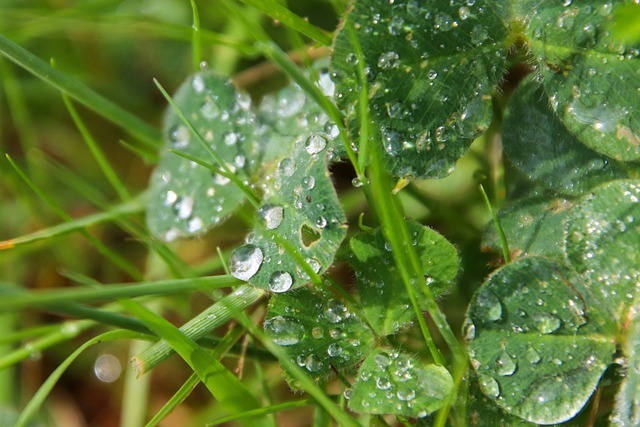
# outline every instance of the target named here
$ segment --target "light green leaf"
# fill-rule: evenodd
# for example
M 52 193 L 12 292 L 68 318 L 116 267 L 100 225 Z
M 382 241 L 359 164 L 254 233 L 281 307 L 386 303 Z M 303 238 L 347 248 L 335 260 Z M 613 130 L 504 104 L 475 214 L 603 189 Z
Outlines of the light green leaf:
M 296 138 L 314 133 L 320 134 L 327 139 L 328 148 L 333 151 L 340 146 L 339 142 L 339 130 L 337 126 L 322 109 L 301 87 L 294 83 L 291 83 L 274 94 L 269 94 L 263 97 L 257 112 L 260 123 L 266 125 L 263 129 L 265 135 L 261 138 L 265 141 L 265 160 L 281 159 L 291 152 Z M 333 99 L 334 91 L 334 85 L 322 61 L 313 65 L 319 75 L 316 84 L 326 97 Z
M 371 327 L 380 335 L 385 336 L 394 333 L 414 319 L 414 312 L 409 308 L 411 303 L 400 274 L 396 267 L 390 245 L 386 241 L 380 229 L 374 231 L 360 234 L 350 240 L 351 254 L 349 261 L 356 273 L 357 284 L 364 312 Z M 436 297 L 446 292 L 453 284 L 459 270 L 459 261 L 455 247 L 442 236 L 433 230 L 414 222 L 407 222 L 408 229 L 423 266 L 426 282 Z M 420 290 L 416 288 L 416 293 L 420 294 Z
M 267 316 L 264 326 L 265 333 L 278 345 L 282 347 L 291 360 L 295 360 L 299 366 L 303 367 L 315 380 L 324 379 L 333 374 L 333 369 L 343 370 L 353 367 L 363 359 L 373 348 L 373 333 L 362 321 L 341 302 L 326 293 L 312 290 L 306 287 L 283 294 L 274 295 L 271 299 Z
M 613 8 L 625 2 L 621 0 L 602 2 L 559 2 L 547 0 L 519 2 L 518 6 L 523 11 L 521 19 L 528 21 L 525 30 L 531 50 L 539 65 L 537 69 L 553 108 L 570 131 L 586 145 L 601 153 L 618 160 L 634 160 L 640 158 L 640 115 L 637 110 L 640 100 L 640 58 L 640 44 L 625 45 L 615 39 L 608 30 L 613 20 Z
M 245 244 L 235 249 L 229 260 L 230 272 L 238 279 L 248 281 L 255 286 L 277 292 L 283 292 L 309 283 L 310 270 L 320 275 L 331 266 L 336 252 L 346 233 L 346 219 L 327 169 L 327 138 L 315 132 L 305 139 L 298 139 L 291 155 L 281 160 L 274 176 L 268 178 L 272 184 L 267 188 L 264 202 L 256 212 L 257 219 L 252 233 L 247 236 Z
M 561 194 L 572 195 L 581 195 L 593 186 L 613 179 L 626 177 L 626 173 L 618 163 L 590 149 L 581 143 L 579 139 L 569 132 L 552 110 L 541 86 L 528 79 L 516 90 L 509 102 L 505 115 L 503 126 L 503 146 L 508 159 L 531 180 Z
M 534 423 L 547 424 L 563 422 L 572 418 L 580 411 L 594 391 L 607 366 L 611 363 L 615 352 L 614 331 L 597 319 L 602 318 L 601 304 L 591 296 L 581 280 L 571 270 L 545 258 L 530 257 L 511 263 L 491 275 L 473 297 L 467 313 L 465 336 L 468 341 L 471 363 L 477 372 L 480 386 L 484 394 L 507 412 Z
M 378 0 L 359 0 L 346 17 L 335 39 L 331 66 L 336 87 L 336 99 L 339 106 L 346 112 L 351 133 L 355 134 L 359 126 L 357 103 L 362 89 L 357 78 L 358 61 L 353 44 L 357 40 L 363 53 L 368 82 L 370 114 L 380 133 L 388 166 L 394 175 L 402 177 L 442 177 L 451 172 L 456 161 L 475 138 L 488 127 L 492 117 L 491 92 L 499 81 L 504 70 L 507 29 L 502 17 L 506 14 L 499 2 L 484 0 L 469 2 L 399 0 L 392 2 L 382 2 Z
M 572 205 L 572 201 L 562 198 L 551 198 L 544 196 L 531 196 L 514 202 L 498 214 L 500 223 L 507 237 L 510 251 L 514 259 L 527 255 L 539 255 L 561 260 L 564 256 L 562 249 L 562 239 L 564 227 L 564 221 Z M 501 250 L 499 238 L 493 221 L 489 226 L 483 240 L 483 246 L 497 252 Z
M 168 109 L 164 122 L 165 150 L 151 180 L 147 218 L 148 225 L 153 234 L 168 241 L 178 238 L 197 235 L 224 220 L 238 208 L 244 199 L 243 192 L 227 177 L 167 150 L 173 149 L 217 167 L 219 166 L 206 149 L 190 131 L 173 109 Z M 248 180 L 260 159 L 260 148 L 257 143 L 255 114 L 251 110 L 251 98 L 245 93 L 238 90 L 226 79 L 211 73 L 202 72 L 189 77 L 177 91 L 174 98 L 175 103 L 228 169 L 243 181 Z
M 359 370 L 356 381 L 353 386 L 353 393 L 349 401 L 349 407 L 356 412 L 375 414 L 395 414 L 410 417 L 423 417 L 435 411 L 444 405 L 447 398 L 453 389 L 453 381 L 451 375 L 444 367 L 435 365 L 426 365 L 404 353 L 393 350 L 378 349 L 367 357 Z
M 638 283 L 640 283 L 640 181 L 621 180 L 608 183 L 595 189 L 580 202 L 572 211 L 567 220 L 565 249 L 567 258 L 575 270 L 582 274 L 591 284 L 591 288 L 600 300 L 606 300 L 610 315 L 620 323 L 619 328 L 628 321 L 627 317 L 636 310 L 638 298 Z
M 627 358 L 626 363 L 626 374 L 618 393 L 616 397 L 616 405 L 611 420 L 612 424 L 627 427 L 636 426 L 640 426 L 640 319 L 635 318 L 631 324 L 624 348 L 624 354 Z

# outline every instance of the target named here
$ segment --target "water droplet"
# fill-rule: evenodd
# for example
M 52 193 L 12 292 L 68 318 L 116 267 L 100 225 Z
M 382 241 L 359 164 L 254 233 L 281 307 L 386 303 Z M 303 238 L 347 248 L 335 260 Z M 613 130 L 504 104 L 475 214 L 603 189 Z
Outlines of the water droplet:
M 467 342 L 468 342 L 472 341 L 475 337 L 476 329 L 475 325 L 470 321 L 469 321 L 465 324 L 464 329 L 464 337 Z
M 480 387 L 483 393 L 490 398 L 496 399 L 500 396 L 500 391 L 498 383 L 493 377 L 479 373 L 478 378 Z
M 265 321 L 264 325 L 264 329 L 266 333 L 272 340 L 276 344 L 282 346 L 288 346 L 296 344 L 304 337 L 304 326 L 297 320 L 295 318 L 282 316 L 276 316 Z
M 121 373 L 121 365 L 119 359 L 115 356 L 111 354 L 103 354 L 98 357 L 95 362 L 94 367 L 94 372 L 96 376 L 99 380 L 103 382 L 110 383 L 116 381 L 119 377 Z
M 169 190 L 171 191 L 167 191 L 165 198 L 165 205 L 172 205 L 177 201 L 178 197 L 177 193 L 173 191 Z
M 217 104 L 208 98 L 200 107 L 200 112 L 203 117 L 207 119 L 214 119 L 219 116 L 221 110 Z
M 195 202 L 193 198 L 188 196 L 182 196 L 177 199 L 173 207 L 175 213 L 179 219 L 187 219 L 192 216 Z
M 316 226 L 319 228 L 324 228 L 327 224 L 327 219 L 323 216 L 321 216 L 317 218 L 316 222 Z
M 376 387 L 381 390 L 388 390 L 391 386 L 391 381 L 386 377 L 378 377 L 376 380 Z
M 316 372 L 320 370 L 323 366 L 322 360 L 317 356 L 314 354 L 310 354 L 306 359 L 305 361 L 305 365 L 308 371 L 311 372 Z
M 385 53 L 381 54 L 378 60 L 378 67 L 385 70 L 396 68 L 399 66 L 399 56 L 395 51 L 390 51 Z
M 346 307 L 342 302 L 331 299 L 327 304 L 324 313 L 325 318 L 332 323 L 338 323 L 351 316 Z
M 174 147 L 178 148 L 182 148 L 186 147 L 189 143 L 190 137 L 190 133 L 187 127 L 182 125 L 178 125 L 170 129 L 169 136 L 170 141 Z
M 388 356 L 382 353 L 379 353 L 374 356 L 374 360 L 377 366 L 381 369 L 383 369 L 390 365 L 391 362 Z
M 342 347 L 339 344 L 335 343 L 331 343 L 327 349 L 327 351 L 328 355 L 332 357 L 336 357 L 341 355 L 343 351 Z
M 415 398 L 416 394 L 414 389 L 410 388 L 406 389 L 399 389 L 397 392 L 397 396 L 399 400 L 404 401 L 409 401 Z
M 489 35 L 486 30 L 482 25 L 477 25 L 471 30 L 470 37 L 470 42 L 476 45 L 481 45 L 485 40 L 489 38 Z
M 434 28 L 438 30 L 445 31 L 445 32 L 451 30 L 455 26 L 457 26 L 457 24 L 450 15 L 443 13 L 437 13 L 434 19 Z
M 234 250 L 229 260 L 229 268 L 232 275 L 240 280 L 247 281 L 257 273 L 263 261 L 263 253 L 261 249 L 251 244 L 247 244 L 239 247 Z
M 316 327 L 312 328 L 312 337 L 316 339 L 319 339 L 323 337 L 324 336 L 324 332 L 322 328 L 320 327 Z
M 303 188 L 307 190 L 312 190 L 315 186 L 316 181 L 314 176 L 310 175 L 309 176 L 305 176 L 302 181 Z
M 492 291 L 487 288 L 482 288 L 480 292 L 478 293 L 476 302 L 478 307 L 479 311 L 478 315 L 487 320 L 491 321 L 495 321 L 499 320 L 502 316 L 502 306 L 499 299 Z
M 527 361 L 533 364 L 536 364 L 540 362 L 541 358 L 539 354 L 532 346 L 528 346 L 527 350 L 525 352 L 525 357 Z
M 300 111 L 306 102 L 306 96 L 304 92 L 298 88 L 293 88 L 290 87 L 283 89 L 281 96 L 278 98 L 276 111 L 279 116 L 284 117 L 288 117 L 292 116 Z
M 471 13 L 469 8 L 465 6 L 463 6 L 458 9 L 458 14 L 459 12 L 460 19 L 465 20 L 470 17 L 470 15 Z
M 517 365 L 509 354 L 504 350 L 497 361 L 497 365 L 496 371 L 499 375 L 504 376 L 508 376 L 512 375 L 516 370 Z
M 282 222 L 284 214 L 284 208 L 281 206 L 270 204 L 266 204 L 257 209 L 257 215 L 260 220 L 265 226 L 268 230 L 276 229 Z
M 318 134 L 312 134 L 307 140 L 305 146 L 306 150 L 310 155 L 314 155 L 324 150 L 327 144 L 326 139 L 322 135 Z
M 234 132 L 228 132 L 224 134 L 223 139 L 225 144 L 229 146 L 236 144 L 239 138 L 238 139 L 238 134 Z
M 428 77 L 431 81 L 432 80 L 436 79 L 438 75 L 437 71 L 433 70 L 430 70 L 428 73 Z
M 196 93 L 198 93 L 202 92 L 205 88 L 205 84 L 203 78 L 201 74 L 196 74 L 192 80 L 192 86 Z
M 290 177 L 294 174 L 295 170 L 295 162 L 293 159 L 289 158 L 284 158 L 284 159 L 280 161 L 279 166 L 278 168 L 281 175 L 285 177 Z
M 278 271 L 273 273 L 270 278 L 269 283 L 269 287 L 272 292 L 280 293 L 288 291 L 292 287 L 293 283 L 293 279 L 290 273 L 282 271 Z
M 238 91 L 236 95 L 236 102 L 241 109 L 245 111 L 249 111 L 251 107 L 251 99 L 250 95 L 246 92 L 242 91 Z
M 550 313 L 536 313 L 531 316 L 535 327 L 540 333 L 545 334 L 549 334 L 554 332 L 560 328 L 561 324 L 561 320 L 556 316 Z
M 307 263 L 315 273 L 318 273 L 319 272 L 321 268 L 321 264 L 320 263 L 317 259 L 313 258 L 307 258 L 306 261 Z
M 202 219 L 198 217 L 195 217 L 188 220 L 187 224 L 187 228 L 190 233 L 195 233 L 201 230 L 204 226 Z
M 352 388 L 348 388 L 344 390 L 343 395 L 346 400 L 350 400 L 353 396 L 354 393 Z

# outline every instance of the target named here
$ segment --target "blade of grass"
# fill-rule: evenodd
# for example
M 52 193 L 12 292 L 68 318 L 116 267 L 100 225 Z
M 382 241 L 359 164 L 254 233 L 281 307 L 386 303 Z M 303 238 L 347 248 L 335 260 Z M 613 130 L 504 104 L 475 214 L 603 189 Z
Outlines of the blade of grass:
M 84 343 L 63 361 L 54 370 L 29 401 L 21 413 L 14 427 L 24 427 L 28 425 L 29 421 L 33 419 L 56 384 L 66 370 L 79 355 L 92 345 L 106 341 L 125 339 L 139 338 L 140 334 L 135 333 L 128 331 L 110 331 L 95 337 Z
M 507 264 L 511 262 L 510 253 L 507 238 L 502 227 L 498 217 L 485 190 L 483 185 L 479 184 L 479 189 L 482 195 L 486 205 L 491 215 L 494 224 L 498 233 L 499 238 L 501 247 L 503 254 L 504 262 Z
M 119 178 L 117 173 L 113 168 L 103 152 L 100 148 L 77 112 L 70 99 L 66 94 L 62 93 L 62 99 L 74 122 L 97 163 L 111 186 L 116 192 L 121 200 L 124 201 L 131 199 L 131 195 L 124 184 Z
M 181 332 L 190 339 L 196 341 L 210 332 L 227 323 L 246 308 L 253 304 L 265 295 L 265 290 L 245 285 L 240 287 L 233 292 L 203 311 L 180 328 Z M 160 340 L 148 349 L 133 359 L 133 362 L 140 376 L 149 371 L 173 353 L 172 345 L 164 340 Z
M 244 3 L 257 8 L 267 15 L 289 27 L 305 35 L 319 43 L 326 46 L 330 46 L 332 42 L 331 35 L 320 29 L 299 16 L 293 13 L 286 7 L 273 0 L 240 0 Z
M 81 229 L 80 231 L 95 248 L 108 259 L 136 280 L 141 280 L 142 276 L 136 267 L 126 259 L 102 243 L 85 230 Z M 63 210 L 47 195 L 26 175 L 8 155 L 5 155 L 14 169 L 23 180 L 38 196 L 41 199 L 51 207 L 57 215 L 61 217 L 64 221 L 69 222 L 74 220 Z
M 192 55 L 193 67 L 194 71 L 198 71 L 200 69 L 200 65 L 202 61 L 202 43 L 200 35 L 200 20 L 197 5 L 194 0 L 190 0 L 190 3 L 192 11 L 192 35 L 191 39 L 192 49 Z
M 86 86 L 55 69 L 39 58 L 0 34 L 0 53 L 36 76 L 65 93 L 120 127 L 128 133 L 150 146 L 157 147 L 161 141 L 160 132 L 132 114 L 111 101 L 93 91 Z
M 275 414 L 283 411 L 290 410 L 315 404 L 314 399 L 303 399 L 301 400 L 293 401 L 277 404 L 251 411 L 242 414 L 220 418 L 210 423 L 206 424 L 207 427 L 211 427 L 238 420 L 254 416 L 262 415 Z
M 120 217 L 140 213 L 146 208 L 146 192 L 127 202 L 113 207 L 106 211 L 79 218 L 12 239 L 4 241 L 0 241 L 0 250 L 5 250 L 40 241 L 47 240 L 52 243 L 53 238 L 99 225 L 104 223 L 111 222 Z
M 181 294 L 199 290 L 206 291 L 223 287 L 234 286 L 244 283 L 230 276 L 214 276 L 194 278 L 145 282 L 105 285 L 99 288 L 67 288 L 50 291 L 37 291 L 25 292 L 19 295 L 4 295 L 0 302 L 0 313 L 13 311 L 36 307 L 44 307 L 61 303 L 113 300 L 121 298 L 132 298 L 141 296 Z
M 120 427 L 138 427 L 142 425 L 147 416 L 148 400 L 150 391 L 151 377 L 141 378 L 136 377 L 133 367 L 128 363 L 125 372 L 124 385 L 121 399 L 122 403 L 122 408 L 120 414 Z M 130 343 L 128 354 L 128 361 L 134 355 L 148 347 L 150 343 L 143 341 L 135 340 Z
M 206 387 L 222 406 L 232 414 L 241 414 L 259 408 L 261 404 L 242 382 L 224 367 L 218 360 L 196 344 L 179 330 L 166 320 L 143 306 L 130 300 L 122 300 L 121 303 L 126 309 L 137 317 L 150 329 L 167 341 L 198 375 Z M 260 425 L 258 418 L 251 420 L 252 425 Z
M 76 337 L 81 333 L 86 331 L 98 324 L 90 320 L 83 320 L 81 321 L 71 321 L 63 323 L 52 332 L 36 340 L 27 343 L 20 348 L 13 351 L 0 357 L 0 370 L 4 369 L 19 362 L 28 358 L 39 357 L 42 351 L 55 345 L 72 339 Z

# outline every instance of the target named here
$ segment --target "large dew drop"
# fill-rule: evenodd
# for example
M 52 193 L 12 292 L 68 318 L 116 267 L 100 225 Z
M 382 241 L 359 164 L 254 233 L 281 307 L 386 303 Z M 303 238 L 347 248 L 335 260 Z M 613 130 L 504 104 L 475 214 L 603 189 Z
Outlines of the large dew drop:
M 239 247 L 234 250 L 229 260 L 229 268 L 232 275 L 240 280 L 246 281 L 253 277 L 258 272 L 263 260 L 263 253 L 261 249 L 251 244 L 247 244 Z
M 536 328 L 540 333 L 545 334 L 549 334 L 554 332 L 560 328 L 561 324 L 561 320 L 556 316 L 550 313 L 540 313 L 532 315 L 532 319 Z
M 476 300 L 480 316 L 485 320 L 492 321 L 498 321 L 502 316 L 502 306 L 500 301 L 496 295 L 490 290 L 484 287 L 478 294 Z
M 280 293 L 288 291 L 292 287 L 293 281 L 292 275 L 286 272 L 280 271 L 272 274 L 269 281 L 269 287 L 272 292 Z
M 282 223 L 284 211 L 283 207 L 271 204 L 266 204 L 261 207 L 257 210 L 257 214 L 261 222 L 265 225 L 268 230 L 276 229 Z
M 327 144 L 327 140 L 321 135 L 317 134 L 312 134 L 307 140 L 305 146 L 306 150 L 310 155 L 314 155 L 320 152 L 325 148 Z
M 276 344 L 282 346 L 288 346 L 296 344 L 303 338 L 304 332 L 304 327 L 296 319 L 282 316 L 277 316 L 265 321 L 264 325 L 264 329 L 266 333 L 272 340 Z

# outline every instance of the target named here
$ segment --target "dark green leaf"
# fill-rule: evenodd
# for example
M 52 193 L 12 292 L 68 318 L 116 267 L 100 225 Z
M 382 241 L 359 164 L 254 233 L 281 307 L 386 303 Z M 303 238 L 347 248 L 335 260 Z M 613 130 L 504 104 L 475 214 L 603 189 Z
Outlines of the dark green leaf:
M 412 417 L 423 417 L 443 406 L 453 389 L 453 381 L 451 375 L 444 367 L 433 365 L 426 365 L 404 353 L 393 351 L 378 349 L 367 357 L 359 370 L 356 381 L 353 386 L 353 393 L 349 402 L 349 407 L 354 411 L 373 414 L 394 414 Z
M 275 344 L 282 346 L 289 357 L 307 370 L 314 379 L 323 379 L 332 375 L 333 369 L 344 370 L 352 367 L 358 363 L 371 351 L 373 344 L 373 335 L 370 329 L 340 301 L 325 293 L 318 291 L 314 291 L 307 287 L 299 289 L 283 294 L 274 295 L 271 299 L 268 313 L 264 326 L 265 331 Z
M 634 313 L 637 307 L 638 295 L 638 283 L 640 283 L 640 181 L 622 180 L 612 182 L 594 189 L 592 193 L 584 198 L 571 212 L 567 220 L 566 237 L 566 253 L 570 264 L 590 282 L 592 291 L 602 300 L 607 300 L 606 306 L 610 311 L 610 315 L 620 322 L 626 322 L 628 316 Z
M 336 252 L 346 234 L 345 217 L 327 169 L 327 139 L 320 134 L 313 133 L 305 140 L 298 140 L 291 156 L 281 160 L 269 187 L 264 202 L 257 212 L 257 219 L 253 232 L 246 237 L 246 244 L 234 250 L 229 262 L 231 273 L 238 279 L 248 281 L 255 286 L 277 292 L 283 292 L 309 283 L 309 274 L 304 265 L 319 275 L 331 266 Z
M 509 160 L 530 179 L 561 194 L 572 195 L 582 195 L 585 191 L 598 184 L 617 178 L 627 177 L 624 170 L 614 161 L 586 147 L 568 130 L 551 109 L 540 84 L 528 80 L 517 89 L 510 100 L 504 117 L 503 145 Z
M 465 336 L 469 343 L 469 354 L 483 393 L 500 407 L 512 414 L 534 423 L 547 424 L 563 422 L 575 416 L 589 399 L 615 352 L 614 332 L 597 320 L 602 317 L 601 305 L 588 293 L 582 282 L 571 270 L 545 258 L 530 257 L 507 265 L 492 275 L 475 294 L 468 309 Z
M 346 111 L 352 136 L 359 127 L 358 102 L 362 88 L 357 78 L 357 58 L 353 44 L 354 40 L 360 44 L 364 57 L 368 82 L 370 115 L 381 136 L 388 166 L 394 175 L 402 177 L 442 177 L 451 172 L 456 161 L 475 138 L 487 128 L 492 118 L 490 94 L 502 76 L 506 56 L 505 41 L 507 31 L 503 18 L 505 12 L 499 2 L 484 0 L 469 2 L 399 0 L 392 2 L 373 0 L 356 1 L 336 37 L 331 65 L 336 86 L 336 99 L 339 106 Z
M 550 200 L 546 197 L 540 196 L 532 196 L 515 202 L 499 213 L 499 220 L 507 237 L 510 251 L 513 257 L 517 258 L 526 255 L 540 255 L 561 260 L 564 255 L 562 248 L 562 241 L 564 221 L 573 202 L 566 199 L 560 198 Z M 492 222 L 484 237 L 483 245 L 497 252 L 501 252 L 500 243 L 495 226 Z
M 352 255 L 349 260 L 356 273 L 357 283 L 363 309 L 369 323 L 377 334 L 384 336 L 394 333 L 414 319 L 414 313 L 410 308 L 410 301 L 400 275 L 396 268 L 390 246 L 386 241 L 380 229 L 361 234 L 351 239 L 350 244 Z M 424 269 L 424 274 L 427 283 L 436 297 L 447 291 L 453 283 L 459 270 L 459 261 L 455 247 L 442 236 L 433 230 L 414 222 L 408 222 L 407 224 Z M 416 293 L 421 293 L 417 288 Z
M 244 199 L 244 194 L 230 179 L 192 161 L 165 150 L 151 180 L 147 221 L 153 234 L 168 241 L 181 237 L 197 235 L 226 218 L 238 208 Z M 256 118 L 251 109 L 251 99 L 247 94 L 236 89 L 228 80 L 210 73 L 202 72 L 188 78 L 175 94 L 174 101 L 194 127 L 231 171 L 242 180 L 247 180 L 260 160 L 260 153 L 255 134 Z M 165 148 L 179 151 L 218 167 L 209 153 L 181 120 L 174 110 L 169 109 L 164 122 Z
M 640 158 L 640 116 L 637 107 L 640 103 L 640 58 L 640 45 L 625 45 L 616 40 L 608 30 L 613 20 L 613 7 L 625 1 L 621 0 L 602 2 L 575 2 L 539 1 L 518 2 L 524 13 L 523 19 L 528 20 L 526 31 L 532 52 L 539 64 L 538 71 L 554 110 L 572 133 L 586 145 L 599 152 L 618 160 L 634 160 Z

